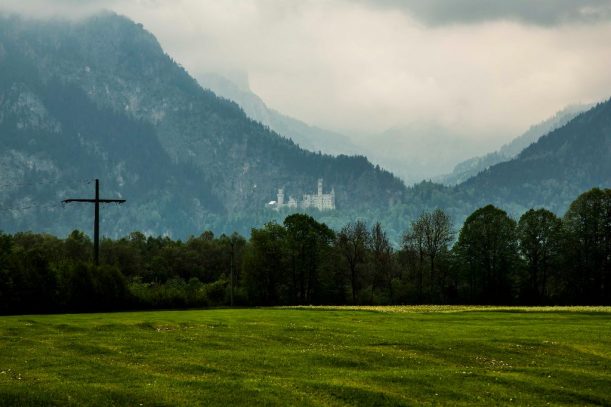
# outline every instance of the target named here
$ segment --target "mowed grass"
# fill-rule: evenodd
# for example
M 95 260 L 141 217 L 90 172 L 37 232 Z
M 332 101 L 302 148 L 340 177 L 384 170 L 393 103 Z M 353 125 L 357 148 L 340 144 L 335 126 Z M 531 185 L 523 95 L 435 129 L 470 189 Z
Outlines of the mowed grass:
M 611 405 L 611 308 L 518 308 L 431 307 L 303 308 L 232 309 L 96 314 L 0 317 L 0 405 L 207 405 L 393 405 Z

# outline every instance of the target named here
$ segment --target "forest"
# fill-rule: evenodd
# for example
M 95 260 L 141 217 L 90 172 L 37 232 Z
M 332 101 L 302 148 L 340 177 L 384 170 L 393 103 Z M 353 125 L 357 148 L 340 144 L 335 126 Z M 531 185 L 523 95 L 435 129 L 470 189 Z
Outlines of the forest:
M 249 239 L 237 234 L 216 236 L 208 231 L 184 241 L 134 232 L 123 238 L 101 240 L 100 265 L 92 264 L 92 242 L 83 232 L 74 231 L 64 239 L 45 234 L 22 232 L 11 234 L 0 233 L 0 313 L 7 314 L 246 306 L 342 304 L 453 304 L 552 305 L 582 304 L 611 305 L 611 189 L 594 188 L 576 198 L 562 218 L 545 209 L 530 209 L 516 221 L 496 206 L 488 205 L 473 211 L 459 230 L 455 230 L 450 215 L 439 209 L 423 213 L 411 221 L 398 248 L 392 245 L 382 225 L 356 220 L 336 231 L 306 214 L 291 214 L 281 223 L 272 222 L 252 230 Z

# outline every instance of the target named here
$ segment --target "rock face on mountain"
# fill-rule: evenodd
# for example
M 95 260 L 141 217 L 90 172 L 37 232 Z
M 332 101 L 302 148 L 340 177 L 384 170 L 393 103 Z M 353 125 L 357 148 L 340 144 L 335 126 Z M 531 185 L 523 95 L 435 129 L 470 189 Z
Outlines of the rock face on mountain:
M 275 197 L 277 187 L 298 197 L 315 189 L 317 178 L 323 178 L 326 186 L 335 188 L 337 209 L 384 208 L 403 198 L 405 186 L 390 173 L 373 166 L 363 157 L 331 156 L 306 151 L 259 123 L 249 119 L 237 105 L 204 89 L 178 64 L 165 54 L 154 37 L 140 25 L 113 13 L 104 13 L 78 22 L 26 20 L 16 17 L 0 17 L 0 167 L 0 202 L 4 212 L 1 228 L 6 230 L 31 229 L 61 233 L 87 224 L 87 209 L 49 210 L 39 207 L 74 194 L 91 193 L 84 186 L 72 187 L 70 181 L 83 178 L 101 178 L 103 192 L 129 198 L 127 207 L 112 211 L 114 220 L 106 225 L 106 233 L 115 235 L 139 229 L 153 233 L 166 233 L 182 236 L 209 228 L 226 231 L 241 222 L 245 225 L 260 213 L 266 201 Z

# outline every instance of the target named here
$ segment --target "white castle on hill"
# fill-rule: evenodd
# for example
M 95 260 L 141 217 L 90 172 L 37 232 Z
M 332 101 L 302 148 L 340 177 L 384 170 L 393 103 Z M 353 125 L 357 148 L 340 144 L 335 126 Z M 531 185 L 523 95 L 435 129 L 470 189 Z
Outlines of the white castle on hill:
M 318 189 L 316 194 L 304 194 L 303 199 L 299 202 L 292 196 L 285 202 L 284 188 L 279 188 L 276 201 L 270 201 L 266 207 L 276 210 L 284 208 L 295 209 L 299 208 L 304 209 L 311 208 L 315 208 L 321 211 L 331 210 L 335 210 L 335 192 L 333 187 L 329 194 L 323 194 L 323 179 L 318 179 Z

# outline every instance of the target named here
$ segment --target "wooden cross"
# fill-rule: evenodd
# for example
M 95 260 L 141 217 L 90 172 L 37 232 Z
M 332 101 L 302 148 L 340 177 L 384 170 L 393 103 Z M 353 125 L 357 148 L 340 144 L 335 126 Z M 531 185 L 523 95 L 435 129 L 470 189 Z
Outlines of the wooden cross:
M 72 199 L 68 199 L 61 201 L 64 203 L 78 202 L 85 203 L 94 203 L 94 259 L 95 265 L 99 265 L 99 203 L 123 203 L 127 201 L 123 199 L 99 199 L 99 180 L 95 178 L 95 198 L 93 199 L 76 198 Z

